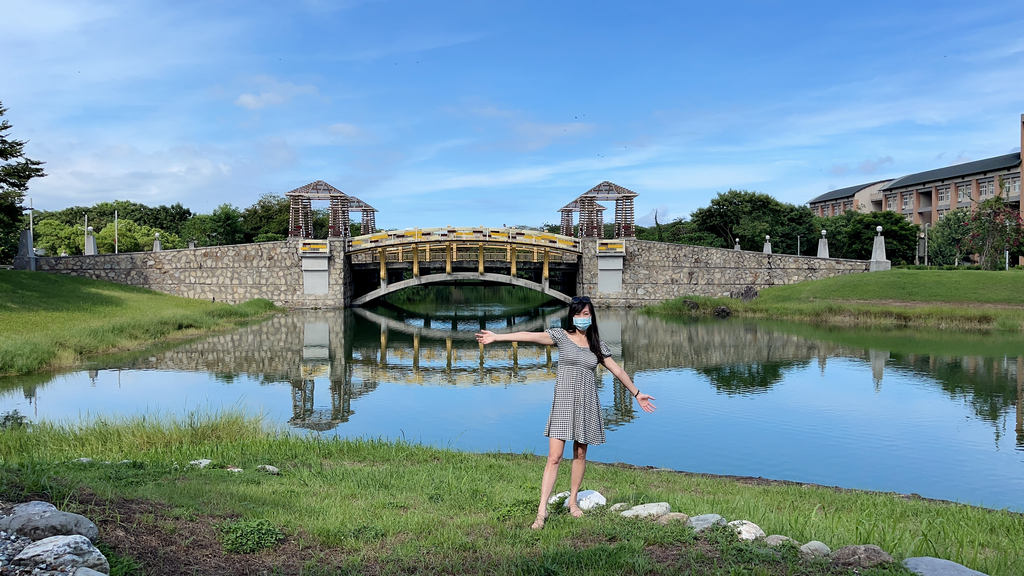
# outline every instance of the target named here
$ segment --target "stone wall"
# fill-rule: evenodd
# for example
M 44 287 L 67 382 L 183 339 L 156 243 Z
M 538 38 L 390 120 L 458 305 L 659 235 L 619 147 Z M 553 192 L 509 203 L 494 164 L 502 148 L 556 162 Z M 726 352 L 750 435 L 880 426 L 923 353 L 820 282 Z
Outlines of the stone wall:
M 239 303 L 255 298 L 265 298 L 281 306 L 300 308 L 323 307 L 345 307 L 350 289 L 344 255 L 344 241 L 331 241 L 329 293 L 322 295 L 303 294 L 303 278 L 297 242 L 282 241 L 264 243 L 136 253 L 62 257 L 41 257 L 37 259 L 37 271 L 58 273 L 143 287 L 178 296 L 232 303 Z
M 597 241 L 584 241 L 577 292 L 594 296 L 599 305 L 612 307 L 649 305 L 683 296 L 695 295 L 717 297 L 733 295 L 748 287 L 758 290 L 768 287 L 853 273 L 867 272 L 870 264 L 866 261 L 833 259 L 788 255 L 767 255 L 763 253 L 635 240 L 628 240 L 626 244 L 626 254 L 623 260 L 622 291 L 614 293 L 597 292 Z

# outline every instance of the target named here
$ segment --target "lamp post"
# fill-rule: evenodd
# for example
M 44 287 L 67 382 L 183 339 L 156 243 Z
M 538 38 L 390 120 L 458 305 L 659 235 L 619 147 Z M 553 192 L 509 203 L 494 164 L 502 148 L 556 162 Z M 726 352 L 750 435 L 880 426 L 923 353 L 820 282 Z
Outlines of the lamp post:
M 800 242 L 801 234 L 797 234 L 797 250 L 796 254 L 799 255 L 800 255 Z

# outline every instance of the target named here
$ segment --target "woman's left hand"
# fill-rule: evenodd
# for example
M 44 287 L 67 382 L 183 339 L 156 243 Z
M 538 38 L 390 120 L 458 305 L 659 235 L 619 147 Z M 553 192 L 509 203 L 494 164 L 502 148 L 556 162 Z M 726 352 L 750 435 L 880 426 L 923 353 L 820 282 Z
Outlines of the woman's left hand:
M 656 398 L 647 394 L 641 392 L 636 398 L 641 407 L 645 412 L 652 413 L 656 410 L 656 406 L 650 402 Z

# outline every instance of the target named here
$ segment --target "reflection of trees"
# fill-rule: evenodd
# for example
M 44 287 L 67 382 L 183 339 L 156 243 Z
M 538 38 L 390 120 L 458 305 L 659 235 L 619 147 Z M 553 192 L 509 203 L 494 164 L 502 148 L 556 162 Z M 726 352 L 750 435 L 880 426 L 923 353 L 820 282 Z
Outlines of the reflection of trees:
M 697 372 L 708 377 L 713 385 L 721 392 L 731 395 L 742 395 L 763 393 L 782 380 L 786 369 L 808 365 L 808 361 L 794 362 L 765 362 L 750 364 L 735 364 L 697 368 Z

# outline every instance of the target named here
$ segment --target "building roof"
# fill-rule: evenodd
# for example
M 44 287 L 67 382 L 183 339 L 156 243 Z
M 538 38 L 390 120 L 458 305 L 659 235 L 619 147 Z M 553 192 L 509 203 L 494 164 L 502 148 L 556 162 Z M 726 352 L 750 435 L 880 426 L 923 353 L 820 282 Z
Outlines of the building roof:
M 974 174 L 1017 167 L 1021 162 L 1021 156 L 1019 152 L 994 157 L 931 170 L 908 175 L 898 179 L 885 186 L 881 190 L 890 190 L 930 182 L 957 178 Z
M 877 184 L 888 181 L 887 179 L 873 182 L 834 190 L 821 195 L 809 201 L 808 204 L 848 198 L 853 196 L 857 193 L 864 189 Z

